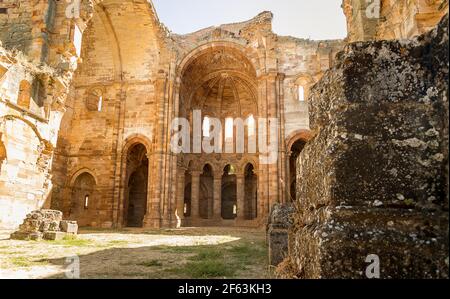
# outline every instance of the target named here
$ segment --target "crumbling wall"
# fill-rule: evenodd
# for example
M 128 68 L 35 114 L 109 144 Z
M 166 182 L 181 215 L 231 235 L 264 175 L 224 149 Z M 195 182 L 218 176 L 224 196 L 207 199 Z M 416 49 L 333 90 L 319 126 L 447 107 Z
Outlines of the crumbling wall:
M 448 67 L 448 15 L 434 31 L 410 41 L 383 41 L 349 44 L 340 55 L 336 64 L 313 89 L 309 102 L 311 125 L 316 134 L 300 155 L 298 162 L 298 201 L 294 227 L 290 232 L 289 268 L 295 271 L 286 276 L 308 278 L 365 278 L 367 268 L 375 255 L 379 258 L 381 278 L 448 278 Z
M 343 0 L 343 9 L 347 19 L 348 42 L 378 40 L 407 39 L 423 34 L 431 30 L 438 24 L 440 20 L 448 11 L 448 0 L 412 0 L 408 1 L 402 0 Z

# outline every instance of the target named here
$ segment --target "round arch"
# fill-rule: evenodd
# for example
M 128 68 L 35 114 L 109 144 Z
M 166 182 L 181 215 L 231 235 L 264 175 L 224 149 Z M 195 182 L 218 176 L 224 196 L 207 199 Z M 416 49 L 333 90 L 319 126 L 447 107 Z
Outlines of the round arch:
M 190 52 L 184 56 L 184 58 L 179 61 L 176 73 L 180 79 L 183 75 L 187 67 L 200 56 L 208 51 L 221 48 L 231 49 L 240 52 L 243 56 L 247 58 L 251 64 L 257 75 L 260 71 L 260 67 L 258 55 L 253 49 L 244 47 L 244 46 L 238 43 L 229 41 L 217 41 L 213 42 L 208 42 L 195 48 Z M 248 52 L 249 55 L 245 54 Z
M 298 140 L 302 140 L 306 142 L 306 143 L 310 141 L 314 136 L 314 132 L 310 130 L 304 129 L 300 129 L 302 130 L 298 130 L 290 134 L 286 139 L 286 147 L 287 151 L 291 151 L 290 150 L 296 141 L 297 142 Z
M 70 178 L 70 179 L 67 184 L 68 187 L 73 187 L 78 177 L 86 173 L 91 175 L 92 176 L 94 180 L 96 185 L 98 185 L 97 174 L 96 176 L 95 172 L 88 168 L 84 167 L 83 167 L 74 172 L 69 176 Z
M 124 144 L 125 144 L 122 150 L 122 157 L 126 156 L 131 148 L 137 144 L 141 144 L 145 146 L 148 154 L 152 151 L 152 143 L 149 138 L 141 134 L 135 134 L 128 136 L 125 140 Z

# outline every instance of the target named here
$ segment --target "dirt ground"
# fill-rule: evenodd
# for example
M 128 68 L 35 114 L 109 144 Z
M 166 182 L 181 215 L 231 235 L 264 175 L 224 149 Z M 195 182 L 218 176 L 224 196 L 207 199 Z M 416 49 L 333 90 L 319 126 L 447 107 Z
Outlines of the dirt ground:
M 23 241 L 9 240 L 10 231 L 0 231 L 0 278 L 64 278 L 76 276 L 79 263 L 79 278 L 84 279 L 96 278 L 100 279 L 113 278 L 149 278 L 153 279 L 176 278 L 244 278 L 271 278 L 268 265 L 264 231 L 252 229 L 222 228 L 186 228 L 179 230 L 143 230 L 129 229 L 120 231 L 83 229 L 77 238 L 66 238 L 61 241 Z

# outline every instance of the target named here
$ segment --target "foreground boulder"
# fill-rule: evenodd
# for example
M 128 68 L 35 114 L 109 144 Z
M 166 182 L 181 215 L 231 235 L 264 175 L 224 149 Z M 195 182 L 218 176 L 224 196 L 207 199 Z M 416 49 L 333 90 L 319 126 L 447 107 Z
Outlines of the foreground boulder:
M 294 225 L 290 232 L 290 254 L 280 270 L 281 277 L 319 278 L 449 278 L 448 187 L 448 15 L 434 31 L 409 41 L 381 41 L 349 44 L 338 56 L 337 63 L 312 90 L 309 102 L 311 127 L 316 134 L 300 155 L 298 162 L 298 209 L 294 217 Z
M 34 211 L 27 215 L 25 221 L 20 226 L 18 231 L 14 232 L 11 236 L 11 239 L 20 240 L 34 240 L 38 241 L 43 239 L 50 240 L 61 240 L 67 235 L 77 235 L 78 231 L 78 224 L 74 221 L 63 221 L 63 213 L 55 210 L 37 210 L 39 211 Z

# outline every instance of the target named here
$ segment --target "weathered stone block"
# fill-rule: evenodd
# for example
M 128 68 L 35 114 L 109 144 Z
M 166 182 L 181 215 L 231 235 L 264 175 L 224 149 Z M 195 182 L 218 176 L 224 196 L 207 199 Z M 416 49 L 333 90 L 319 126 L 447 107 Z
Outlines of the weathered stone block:
M 64 239 L 64 238 L 67 234 L 65 232 L 61 232 L 50 231 L 43 233 L 43 238 L 46 240 L 55 241 L 59 241 Z
M 448 278 L 448 138 L 448 122 L 444 118 L 448 113 L 448 15 L 436 30 L 411 41 L 385 41 L 351 44 L 340 54 L 336 64 L 312 90 L 309 102 L 312 128 L 318 133 L 305 147 L 298 160 L 298 206 L 302 208 L 295 213 L 295 223 L 290 233 L 289 261 L 295 270 L 292 276 L 304 278 L 366 278 L 366 258 L 371 255 L 379 256 L 381 278 Z
M 295 211 L 293 205 L 286 205 L 276 204 L 273 208 L 269 221 L 267 229 L 267 238 L 269 250 L 269 265 L 276 266 L 281 263 L 288 253 L 288 230 L 292 225 L 293 221 L 292 216 Z
M 34 241 L 38 241 L 42 240 L 43 234 L 44 233 L 38 232 L 19 232 L 21 231 L 13 233 L 10 237 L 11 239 L 15 240 Z
M 75 236 L 78 232 L 78 225 L 76 221 L 61 221 L 60 226 L 61 231 L 62 231 L 69 234 L 75 234 Z

